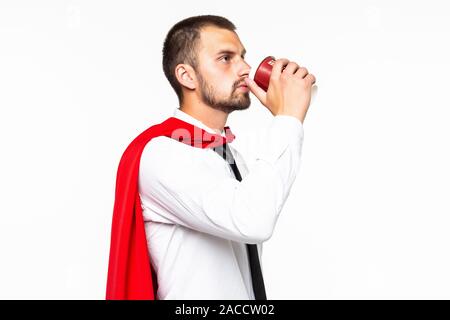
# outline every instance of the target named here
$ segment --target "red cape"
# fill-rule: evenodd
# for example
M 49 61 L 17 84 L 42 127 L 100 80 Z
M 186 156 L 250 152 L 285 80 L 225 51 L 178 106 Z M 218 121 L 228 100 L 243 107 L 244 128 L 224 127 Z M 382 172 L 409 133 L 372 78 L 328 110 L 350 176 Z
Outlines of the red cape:
M 156 274 L 151 266 L 145 231 L 141 205 L 138 189 L 138 177 L 141 154 L 146 144 L 154 137 L 163 136 L 169 137 L 194 147 L 206 148 L 218 146 L 233 141 L 234 137 L 229 127 L 225 127 L 226 138 L 216 134 L 211 134 L 200 128 L 174 117 L 171 117 L 161 123 L 151 126 L 135 138 L 126 149 L 121 158 L 118 168 L 116 180 L 115 199 L 112 224 L 109 262 L 106 295 L 106 300 L 155 300 L 157 287 Z

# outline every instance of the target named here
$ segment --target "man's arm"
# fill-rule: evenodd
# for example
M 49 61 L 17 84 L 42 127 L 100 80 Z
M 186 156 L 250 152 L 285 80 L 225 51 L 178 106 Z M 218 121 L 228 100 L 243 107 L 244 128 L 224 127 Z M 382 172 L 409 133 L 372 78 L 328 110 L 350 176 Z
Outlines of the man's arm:
M 261 138 L 262 145 L 255 161 L 241 182 L 229 174 L 226 162 L 212 150 L 196 148 L 196 152 L 186 152 L 185 148 L 194 148 L 167 137 L 154 138 L 145 148 L 141 158 L 139 178 L 139 190 L 144 204 L 151 204 L 145 220 L 158 220 L 152 217 L 162 218 L 172 223 L 231 240 L 248 243 L 262 243 L 271 237 L 280 212 L 286 200 L 299 168 L 303 135 L 303 125 L 299 119 L 288 115 L 275 116 L 265 136 Z

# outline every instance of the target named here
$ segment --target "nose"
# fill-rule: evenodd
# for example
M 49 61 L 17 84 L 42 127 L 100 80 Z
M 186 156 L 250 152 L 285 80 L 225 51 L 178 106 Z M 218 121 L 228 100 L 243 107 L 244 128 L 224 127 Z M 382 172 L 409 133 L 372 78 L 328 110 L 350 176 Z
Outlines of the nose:
M 239 77 L 248 77 L 250 73 L 251 67 L 243 58 L 239 70 Z

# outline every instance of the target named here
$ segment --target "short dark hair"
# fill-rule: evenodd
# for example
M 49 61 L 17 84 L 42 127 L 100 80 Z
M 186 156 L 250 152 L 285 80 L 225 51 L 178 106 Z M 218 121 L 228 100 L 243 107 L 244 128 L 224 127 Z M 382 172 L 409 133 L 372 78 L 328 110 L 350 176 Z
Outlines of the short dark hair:
M 213 15 L 200 15 L 187 18 L 176 23 L 169 31 L 164 41 L 162 53 L 163 57 L 162 62 L 165 75 L 178 97 L 180 106 L 183 100 L 182 88 L 175 75 L 175 67 L 179 64 L 190 64 L 196 71 L 198 65 L 196 49 L 200 38 L 200 34 L 201 28 L 208 26 L 214 26 L 235 32 L 236 28 L 234 24 L 224 17 Z

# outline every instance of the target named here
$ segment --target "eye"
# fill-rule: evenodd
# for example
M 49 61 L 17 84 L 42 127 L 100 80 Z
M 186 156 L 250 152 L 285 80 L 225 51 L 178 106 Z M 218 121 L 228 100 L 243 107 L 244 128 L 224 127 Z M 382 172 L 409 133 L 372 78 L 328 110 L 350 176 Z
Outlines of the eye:
M 229 55 L 225 55 L 221 57 L 221 60 L 228 61 L 229 61 L 230 56 Z

